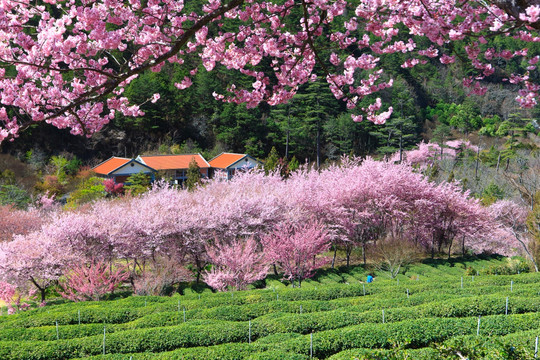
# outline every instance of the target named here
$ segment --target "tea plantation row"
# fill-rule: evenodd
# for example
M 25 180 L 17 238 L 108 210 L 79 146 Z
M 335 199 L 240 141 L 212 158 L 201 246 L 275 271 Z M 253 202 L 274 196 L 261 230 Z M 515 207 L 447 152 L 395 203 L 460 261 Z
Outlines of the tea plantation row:
M 436 263 L 412 265 L 407 272 L 391 280 L 378 276 L 373 284 L 361 284 L 365 274 L 360 266 L 345 272 L 327 271 L 299 289 L 289 288 L 275 281 L 266 284 L 271 288 L 230 293 L 189 293 L 167 297 L 131 297 L 110 301 L 60 304 L 7 316 L 0 317 L 0 359 L 69 359 L 94 357 L 98 359 L 316 359 L 470 359 L 534 359 L 536 336 L 540 335 L 540 287 L 538 274 L 532 273 L 505 275 L 470 275 L 470 269 L 501 266 L 506 260 L 490 259 L 453 264 Z

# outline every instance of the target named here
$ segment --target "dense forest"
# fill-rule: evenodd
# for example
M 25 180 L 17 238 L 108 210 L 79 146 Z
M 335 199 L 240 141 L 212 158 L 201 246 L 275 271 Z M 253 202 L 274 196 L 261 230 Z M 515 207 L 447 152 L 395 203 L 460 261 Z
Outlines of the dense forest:
M 382 59 L 385 71 L 394 78 L 394 85 L 380 94 L 385 104 L 393 106 L 395 110 L 390 120 L 384 126 L 367 122 L 353 123 L 344 102 L 336 100 L 323 80 L 317 80 L 304 86 L 290 103 L 273 107 L 263 105 L 248 110 L 245 105 L 220 102 L 215 100 L 212 93 L 242 80 L 223 69 L 210 73 L 206 72 L 202 66 L 191 87 L 179 91 L 173 84 L 181 82 L 184 77 L 185 66 L 167 64 L 161 72 L 144 73 L 129 85 L 125 95 L 134 103 L 139 104 L 146 115 L 132 118 L 118 115 L 103 133 L 88 139 L 73 136 L 44 124 L 33 125 L 14 143 L 2 145 L 2 152 L 17 155 L 31 150 L 43 152 L 46 157 L 68 151 L 90 163 L 115 155 L 128 157 L 147 152 L 176 153 L 199 151 L 212 155 L 225 151 L 246 153 L 259 158 L 265 158 L 273 145 L 285 159 L 294 156 L 302 161 L 333 160 L 344 154 L 353 153 L 357 155 L 386 154 L 396 151 L 401 143 L 404 148 L 410 148 L 423 139 L 428 140 L 444 133 L 454 137 L 465 136 L 479 129 L 481 135 L 492 137 L 501 136 L 505 131 L 497 132 L 500 124 L 506 121 L 516 124 L 503 127 L 527 126 L 531 132 L 538 131 L 538 125 L 530 120 L 538 116 L 538 109 L 523 111 L 514 100 L 517 95 L 517 87 L 500 81 L 504 74 L 494 74 L 488 91 L 484 96 L 468 95 L 461 82 L 468 70 L 465 64 L 457 63 L 450 67 L 440 64 L 438 60 L 410 69 L 400 67 L 399 55 L 392 54 Z M 162 97 L 155 103 L 148 101 L 155 92 Z M 509 61 L 503 67 L 507 67 L 509 72 L 517 65 Z M 499 39 L 505 47 L 513 45 Z M 498 39 L 492 39 L 496 48 Z M 373 100 L 367 96 L 366 103 Z

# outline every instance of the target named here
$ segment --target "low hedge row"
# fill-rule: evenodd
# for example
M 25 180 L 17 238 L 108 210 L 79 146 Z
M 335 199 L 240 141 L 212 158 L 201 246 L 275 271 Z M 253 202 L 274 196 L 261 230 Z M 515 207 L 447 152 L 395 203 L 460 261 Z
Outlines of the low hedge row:
M 383 350 L 361 349 L 352 349 L 343 351 L 329 357 L 328 360 L 349 360 L 353 359 L 372 360 L 448 360 L 448 357 L 441 355 L 439 350 L 429 348 L 420 348 L 422 349 L 392 350 Z
M 460 281 L 458 277 L 452 283 L 429 280 L 415 281 L 397 286 L 395 282 L 384 281 L 366 286 L 366 291 L 369 296 L 363 299 L 358 299 L 363 293 L 363 287 L 359 284 L 326 286 L 318 289 L 284 289 L 277 292 L 269 291 L 252 291 L 203 295 L 200 300 L 194 296 L 169 298 L 157 297 L 132 297 L 113 301 L 81 303 L 75 304 L 71 303 L 29 311 L 6 317 L 0 317 L 0 328 L 48 326 L 57 321 L 61 324 L 78 324 L 77 310 L 81 310 L 81 323 L 119 323 L 128 322 L 151 313 L 176 310 L 178 299 L 186 309 L 218 308 L 225 306 L 241 306 L 262 303 L 270 303 L 278 299 L 283 302 L 317 300 L 321 301 L 344 300 L 359 304 L 369 298 L 374 301 L 372 309 L 381 307 L 379 303 L 384 300 L 389 308 L 405 304 L 404 298 L 407 287 L 411 296 L 407 301 L 412 305 L 441 298 L 474 296 L 490 294 L 521 296 L 533 296 L 538 294 L 538 289 L 534 282 L 538 280 L 537 274 L 522 274 L 514 285 L 514 291 L 510 293 L 510 282 L 516 276 L 491 276 L 487 279 L 478 280 L 473 284 L 468 284 L 469 279 L 465 278 L 466 285 L 464 289 L 460 289 Z M 445 290 L 442 296 L 438 289 Z
M 152 352 L 163 352 L 185 347 L 206 346 L 237 342 L 248 342 L 248 327 L 247 323 L 227 323 L 219 324 L 215 322 L 211 326 L 191 324 L 187 323 L 179 326 L 134 330 L 107 334 L 105 342 L 106 353 L 129 353 Z M 0 359 L 7 360 L 15 359 L 42 360 L 46 359 L 57 360 L 101 354 L 103 350 L 103 334 L 89 337 L 76 339 L 52 341 L 36 341 L 20 342 L 0 341 Z
M 453 356 L 457 357 L 458 352 L 464 358 L 484 360 L 501 359 L 530 360 L 534 359 L 535 339 L 539 330 L 520 332 L 505 336 L 459 336 L 446 340 L 440 347 L 440 353 L 448 358 Z
M 318 332 L 313 334 L 313 342 L 314 352 L 317 357 L 324 358 L 345 350 L 355 348 L 391 348 L 397 345 L 414 348 L 422 348 L 436 342 L 440 342 L 455 336 L 476 334 L 478 318 L 474 318 L 429 318 L 386 324 L 365 324 L 332 330 Z M 482 317 L 480 334 L 504 335 L 518 331 L 540 328 L 540 314 L 524 314 L 508 316 L 500 315 Z M 309 354 L 310 338 L 307 334 L 281 343 L 280 348 L 285 351 L 305 354 Z
M 382 322 L 382 310 L 385 310 L 385 322 L 393 322 L 430 317 L 460 317 L 505 314 L 506 297 L 493 296 L 460 298 L 422 304 L 418 306 L 379 309 L 366 311 L 365 305 L 352 305 L 345 307 L 336 307 L 344 304 L 317 301 L 257 303 L 243 306 L 232 306 L 186 311 L 186 319 L 191 323 L 195 320 L 207 320 L 207 324 L 218 320 L 245 321 L 252 319 L 253 326 L 262 329 L 268 329 L 267 333 L 260 332 L 260 337 L 271 333 L 288 332 L 308 333 L 306 332 L 332 329 L 366 322 L 375 323 Z M 135 329 L 177 325 L 183 323 L 183 312 L 174 311 L 149 314 L 126 323 L 108 325 L 109 331 L 114 332 Z M 57 340 L 56 326 L 44 326 L 35 328 L 18 328 L 0 329 L 0 338 L 6 340 Z M 84 324 L 78 325 L 69 325 L 59 326 L 59 336 L 63 339 L 77 338 L 100 334 L 104 328 L 102 324 Z M 509 301 L 509 315 L 540 311 L 540 298 L 511 297 Z M 301 305 L 303 313 L 298 314 Z
M 259 352 L 258 348 L 252 345 L 241 343 L 233 343 L 204 347 L 200 347 L 181 349 L 160 353 L 147 353 L 112 354 L 93 356 L 83 358 L 90 360 L 125 360 L 131 358 L 134 360 L 205 360 L 211 359 L 230 360 L 274 360 L 278 359 L 283 360 L 306 360 L 310 358 L 308 355 L 289 353 L 278 350 L 271 350 Z
M 313 335 L 315 353 L 320 357 L 325 357 L 350 348 L 388 348 L 397 344 L 413 347 L 425 347 L 431 343 L 443 341 L 454 336 L 472 334 L 476 332 L 477 318 L 427 318 L 384 324 L 367 323 L 325 331 L 320 331 L 326 328 L 336 328 L 338 324 L 345 325 L 353 314 L 343 311 L 340 318 L 336 316 L 314 320 L 309 317 L 315 314 L 296 315 L 296 321 L 286 318 L 292 314 L 275 313 L 252 322 L 252 339 L 275 333 L 285 333 L 292 332 L 303 333 L 320 330 Z M 227 343 L 248 341 L 248 322 L 237 322 L 215 321 L 206 325 L 202 319 L 200 322 L 187 323 L 177 326 L 131 330 L 108 334 L 106 340 L 106 352 L 114 353 L 163 352 L 186 347 L 207 346 Z M 52 341 L 0 342 L 0 358 L 5 360 L 16 359 L 64 359 L 100 354 L 102 350 L 103 335 L 76 339 Z M 482 317 L 481 334 L 504 335 L 518 331 L 540 328 L 540 314 L 504 315 Z M 295 337 L 279 343 L 279 349 L 294 353 L 309 354 L 309 335 Z M 262 341 L 256 344 L 262 352 L 276 349 L 276 343 L 266 343 Z

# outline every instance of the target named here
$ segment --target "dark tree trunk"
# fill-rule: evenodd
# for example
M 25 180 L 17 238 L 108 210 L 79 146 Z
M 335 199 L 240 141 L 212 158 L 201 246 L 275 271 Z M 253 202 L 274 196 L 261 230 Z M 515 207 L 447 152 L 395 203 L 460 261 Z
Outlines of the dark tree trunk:
M 285 158 L 286 159 L 288 160 L 289 147 L 290 133 L 290 106 L 289 108 L 289 112 L 287 120 L 287 130 L 286 141 Z
M 334 251 L 333 258 L 331 264 L 331 268 L 334 269 L 335 267 L 335 262 L 337 255 L 337 247 L 338 246 L 334 245 Z
M 475 179 L 478 179 L 478 174 L 479 160 L 479 156 L 480 148 L 478 145 L 476 156 L 475 173 Z
M 321 155 L 320 148 L 320 126 L 319 122 L 321 121 L 318 121 L 317 126 L 317 130 L 316 145 L 316 149 L 317 155 L 316 153 L 317 159 L 317 170 L 320 170 L 320 159 Z
M 366 244 L 364 240 L 362 247 L 363 255 L 363 264 L 366 265 Z
M 401 129 L 399 145 L 399 155 L 400 153 L 399 163 L 401 164 L 403 160 L 403 141 L 402 143 L 403 133 L 402 126 L 401 124 Z
M 202 263 L 198 256 L 195 257 L 196 268 L 197 266 L 196 284 L 198 284 L 200 283 L 200 279 L 202 270 Z
M 435 234 L 433 234 L 432 237 L 432 241 L 431 254 L 431 258 L 434 259 L 435 249 Z
M 33 277 L 30 278 L 30 279 L 33 284 L 37 287 L 40 293 L 41 302 L 43 303 L 45 301 L 46 293 L 45 295 L 46 287 L 42 287 L 37 283 Z

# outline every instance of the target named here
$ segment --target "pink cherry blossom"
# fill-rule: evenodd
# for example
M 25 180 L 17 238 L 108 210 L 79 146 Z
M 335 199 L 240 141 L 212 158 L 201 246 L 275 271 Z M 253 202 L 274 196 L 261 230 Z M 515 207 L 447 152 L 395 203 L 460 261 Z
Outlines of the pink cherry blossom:
M 320 0 L 311 2 L 287 0 L 281 2 L 232 0 L 227 2 L 209 0 L 185 9 L 183 0 L 140 1 L 96 0 L 88 7 L 75 2 L 47 0 L 47 5 L 25 1 L 4 1 L 0 7 L 0 61 L 10 72 L 0 69 L 0 141 L 15 139 L 21 129 L 36 121 L 45 121 L 59 128 L 68 128 L 72 133 L 89 136 L 104 127 L 119 112 L 127 116 L 143 116 L 139 104 L 131 104 L 122 94 L 126 86 L 142 72 L 160 70 L 167 61 L 188 67 L 186 59 L 197 60 L 209 72 L 220 66 L 253 78 L 245 87 L 229 87 L 225 92 L 213 95 L 218 99 L 254 107 L 263 102 L 273 105 L 288 102 L 302 85 L 316 78 L 325 78 L 334 96 L 354 107 L 365 97 L 393 85 L 380 66 L 382 57 L 398 52 L 408 55 L 402 67 L 411 67 L 424 62 L 426 57 L 440 57 L 441 63 L 452 63 L 454 55 L 446 52 L 454 41 L 464 42 L 465 58 L 476 71 L 471 75 L 477 82 L 494 73 L 498 58 L 509 59 L 520 55 L 527 63 L 536 55 L 526 52 L 527 44 L 515 51 L 483 49 L 487 37 L 502 33 L 526 43 L 540 41 L 536 33 L 540 26 L 540 5 L 505 1 L 489 2 L 474 0 L 461 2 L 428 0 L 392 0 L 384 1 L 362 0 L 358 2 Z M 522 89 L 528 91 L 517 99 L 522 106 L 531 107 L 537 102 L 538 90 L 532 90 L 523 76 L 528 69 L 517 69 L 514 75 Z M 382 122 L 390 115 L 387 111 L 380 114 L 366 112 L 368 120 Z M 273 66 L 265 73 L 254 69 L 266 59 Z M 182 90 L 192 85 L 192 80 L 187 77 L 175 86 Z M 320 44 L 333 43 L 333 52 L 326 57 Z M 483 94 L 486 87 L 479 83 L 472 88 L 472 93 Z M 191 61 L 188 70 L 193 77 L 196 72 Z M 361 49 L 361 54 L 352 54 L 350 48 Z M 155 94 L 151 101 L 159 100 Z

